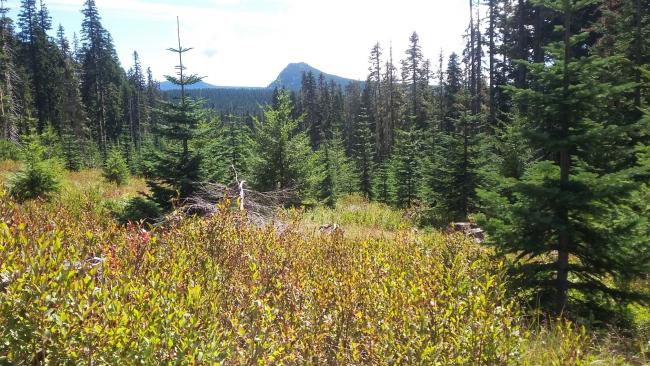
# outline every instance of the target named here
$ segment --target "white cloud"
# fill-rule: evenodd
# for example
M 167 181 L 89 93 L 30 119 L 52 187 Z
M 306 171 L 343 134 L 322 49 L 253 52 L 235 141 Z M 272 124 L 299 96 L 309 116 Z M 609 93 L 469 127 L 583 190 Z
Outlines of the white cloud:
M 106 26 L 114 36 L 118 51 L 125 65 L 130 64 L 130 55 L 135 48 L 139 51 L 144 64 L 150 65 L 158 77 L 174 69 L 175 57 L 164 50 L 175 42 L 175 16 L 181 16 L 181 33 L 184 44 L 196 49 L 188 55 L 187 65 L 192 72 L 207 76 L 207 81 L 220 85 L 264 86 L 273 80 L 286 63 L 304 61 L 324 71 L 352 78 L 365 79 L 367 72 L 367 61 L 369 50 L 376 41 L 381 42 L 387 56 L 389 43 L 393 44 L 395 62 L 402 58 L 413 30 L 419 33 L 424 55 L 434 61 L 442 47 L 447 53 L 460 50 L 462 46 L 462 34 L 468 23 L 468 7 L 464 0 L 196 0 L 192 1 L 122 0 L 96 0 Z M 51 9 L 80 11 L 84 0 L 50 0 L 46 2 Z M 122 24 L 127 18 L 137 29 L 123 29 Z

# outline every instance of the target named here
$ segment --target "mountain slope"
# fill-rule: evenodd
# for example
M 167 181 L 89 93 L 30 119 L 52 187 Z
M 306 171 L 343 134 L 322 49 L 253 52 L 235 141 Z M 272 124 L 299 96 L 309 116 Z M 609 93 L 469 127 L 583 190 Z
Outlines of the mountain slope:
M 321 72 L 321 71 L 305 63 L 290 63 L 269 86 L 269 88 L 282 87 L 295 91 L 300 90 L 303 73 L 312 72 L 317 79 L 321 73 L 323 74 L 327 82 L 333 81 L 339 84 L 344 88 L 349 84 L 356 81 L 355 80 L 342 77 Z

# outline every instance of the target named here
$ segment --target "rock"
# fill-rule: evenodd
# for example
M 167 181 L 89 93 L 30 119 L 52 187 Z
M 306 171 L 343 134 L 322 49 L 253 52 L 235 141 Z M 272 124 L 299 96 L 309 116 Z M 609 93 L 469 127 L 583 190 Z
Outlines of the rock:
M 320 226 L 319 231 L 322 234 L 326 234 L 330 235 L 337 234 L 344 234 L 344 231 L 339 224 L 327 224 L 325 225 Z
M 452 223 L 447 231 L 447 233 L 451 234 L 456 233 L 462 233 L 468 237 L 473 239 L 476 243 L 483 243 L 485 238 L 483 230 L 474 223 L 468 222 L 459 222 L 457 223 Z

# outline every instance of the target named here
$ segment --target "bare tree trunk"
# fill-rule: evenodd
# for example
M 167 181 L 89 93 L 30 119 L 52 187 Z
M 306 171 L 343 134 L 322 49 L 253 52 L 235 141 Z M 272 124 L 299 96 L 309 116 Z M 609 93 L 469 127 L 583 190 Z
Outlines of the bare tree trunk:
M 9 128 L 9 119 L 6 112 L 5 111 L 5 103 L 4 92 L 3 87 L 0 87 L 0 119 L 2 122 L 2 136 L 5 140 L 9 138 L 8 134 Z

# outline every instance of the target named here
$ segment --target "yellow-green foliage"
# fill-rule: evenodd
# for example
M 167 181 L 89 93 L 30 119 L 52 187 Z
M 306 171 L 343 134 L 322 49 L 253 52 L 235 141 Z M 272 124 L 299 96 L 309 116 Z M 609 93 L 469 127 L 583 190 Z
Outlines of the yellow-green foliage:
M 426 240 L 407 231 L 397 233 L 394 239 L 352 240 L 339 235 L 308 236 L 294 224 L 279 232 L 273 228 L 255 228 L 243 224 L 241 218 L 225 210 L 211 219 L 170 219 L 167 225 L 149 233 L 136 226 L 121 227 L 95 210 L 74 211 L 63 202 L 17 204 L 5 195 L 0 201 L 0 364 L 92 364 L 99 365 L 220 364 L 247 365 L 306 364 L 366 364 L 495 365 L 526 364 L 525 346 L 534 341 L 523 326 L 517 306 L 506 297 L 500 268 L 479 248 L 460 237 L 430 236 Z M 560 339 L 548 360 L 555 360 L 557 365 L 576 364 L 583 353 L 581 340 L 571 335 Z
M 394 233 L 400 230 L 413 227 L 415 224 L 404 211 L 400 210 L 394 209 L 384 204 L 376 202 L 369 202 L 364 198 L 356 195 L 352 195 L 339 200 L 333 209 L 322 206 L 317 207 L 304 215 L 303 223 L 307 226 L 318 226 L 324 224 L 339 224 L 345 229 L 346 233 L 362 237 L 392 237 Z

